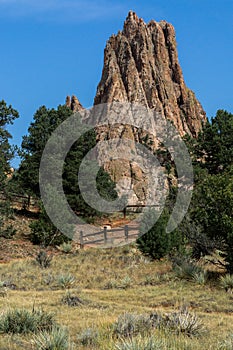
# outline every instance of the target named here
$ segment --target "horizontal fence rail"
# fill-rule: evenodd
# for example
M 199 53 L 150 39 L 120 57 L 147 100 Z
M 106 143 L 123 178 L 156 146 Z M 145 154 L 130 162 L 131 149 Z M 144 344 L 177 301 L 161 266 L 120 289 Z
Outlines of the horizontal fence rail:
M 125 225 L 124 227 L 115 229 L 113 228 L 109 229 L 105 226 L 101 231 L 94 233 L 88 234 L 84 234 L 83 230 L 79 232 L 79 239 L 80 247 L 83 248 L 86 246 L 97 245 L 109 246 L 113 245 L 117 245 L 129 242 L 131 242 L 140 236 L 138 226 L 130 227 L 132 226 Z
M 9 193 L 8 192 L 7 197 L 4 192 L 0 192 L 0 200 L 5 201 L 10 201 L 12 206 L 18 206 L 22 209 L 30 210 L 33 209 L 39 210 L 38 198 L 37 200 L 36 198 L 29 196 L 31 195 L 26 196 L 20 195 L 13 193 Z

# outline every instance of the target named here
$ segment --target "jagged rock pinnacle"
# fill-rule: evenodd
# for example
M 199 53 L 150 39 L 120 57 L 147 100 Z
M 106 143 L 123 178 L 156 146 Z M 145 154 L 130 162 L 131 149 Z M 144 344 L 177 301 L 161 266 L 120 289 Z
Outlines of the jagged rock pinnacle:
M 73 112 L 76 112 L 81 110 L 84 109 L 83 107 L 76 96 L 73 95 L 72 97 L 68 96 L 66 98 L 66 106 L 70 108 Z
M 195 137 L 202 127 L 202 123 L 206 121 L 206 115 L 201 105 L 196 98 L 193 92 L 186 87 L 181 68 L 179 64 L 174 27 L 165 21 L 157 22 L 153 20 L 147 24 L 134 13 L 136 12 L 130 11 L 124 23 L 123 30 L 112 36 L 108 41 L 105 49 L 104 58 L 104 64 L 101 81 L 98 86 L 94 104 L 109 103 L 114 101 L 125 102 L 139 103 L 149 108 L 157 111 L 168 119 L 172 120 L 179 132 L 182 136 L 187 133 Z

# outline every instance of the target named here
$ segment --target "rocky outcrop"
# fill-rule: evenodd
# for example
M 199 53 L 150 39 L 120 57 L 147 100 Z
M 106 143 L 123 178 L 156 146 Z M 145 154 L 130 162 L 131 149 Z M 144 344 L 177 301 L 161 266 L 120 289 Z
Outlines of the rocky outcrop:
M 104 54 L 104 63 L 101 80 L 97 88 L 97 92 L 94 101 L 95 107 L 116 102 L 141 105 L 146 110 L 157 116 L 153 121 L 153 125 L 147 125 L 139 128 L 117 120 L 117 114 L 114 114 L 115 122 L 103 125 L 97 121 L 98 126 L 96 128 L 97 141 L 103 141 L 117 139 L 127 139 L 137 143 L 144 144 L 154 152 L 160 147 L 162 143 L 158 136 L 162 131 L 161 123 L 169 119 L 181 136 L 188 135 L 196 137 L 206 119 L 206 114 L 192 91 L 186 87 L 181 68 L 179 64 L 174 26 L 164 21 L 158 23 L 153 20 L 147 24 L 134 13 L 130 11 L 125 21 L 123 30 L 112 36 L 107 43 Z M 137 164 L 126 157 L 119 159 L 108 159 L 108 155 L 103 152 L 101 162 L 114 180 L 120 193 L 131 193 L 129 200 L 130 204 L 145 203 L 149 186 L 148 177 L 157 178 L 162 183 L 164 179 L 159 168 L 151 175 L 145 166 L 143 171 Z M 67 98 L 66 104 L 74 111 L 80 111 L 83 107 L 75 96 Z M 164 197 L 164 191 L 169 187 L 167 182 L 166 186 L 156 194 L 157 199 Z M 138 126 L 143 117 L 138 113 Z M 144 117 L 145 124 L 151 123 L 150 121 Z M 172 180 L 177 181 L 173 175 Z
M 72 97 L 68 96 L 66 98 L 66 106 L 70 108 L 73 112 L 77 112 L 84 109 L 83 107 L 76 96 L 73 95 Z
M 175 31 L 172 25 L 164 21 L 158 22 L 152 21 L 147 24 L 134 13 L 130 11 L 124 25 L 123 30 L 112 36 L 107 43 L 104 55 L 104 64 L 101 81 L 98 86 L 94 104 L 109 103 L 115 101 L 124 102 L 139 103 L 158 112 L 163 116 L 172 121 L 182 137 L 186 133 L 195 137 L 202 127 L 202 122 L 205 122 L 206 118 L 205 112 L 192 91 L 187 88 L 185 84 L 181 68 L 179 64 L 176 44 Z

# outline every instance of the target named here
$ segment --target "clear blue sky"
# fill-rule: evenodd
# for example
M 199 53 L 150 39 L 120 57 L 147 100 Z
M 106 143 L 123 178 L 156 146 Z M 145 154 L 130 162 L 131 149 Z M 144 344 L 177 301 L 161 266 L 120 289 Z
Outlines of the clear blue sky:
M 179 58 L 187 85 L 194 91 L 209 116 L 214 116 L 217 109 L 226 109 L 233 113 L 232 85 L 233 81 L 233 0 L 146 0 L 142 1 L 72 0 L 0 0 L 0 29 L 1 37 L 0 60 L 0 97 L 19 111 L 20 117 L 10 129 L 15 144 L 20 144 L 22 135 L 26 134 L 34 113 L 40 106 L 55 107 L 64 103 L 66 95 L 75 93 L 85 107 L 91 107 L 102 70 L 104 46 L 110 35 L 121 30 L 128 11 L 132 9 L 147 22 L 151 19 L 159 21 L 163 19 L 171 23 L 175 26 L 178 45 Z

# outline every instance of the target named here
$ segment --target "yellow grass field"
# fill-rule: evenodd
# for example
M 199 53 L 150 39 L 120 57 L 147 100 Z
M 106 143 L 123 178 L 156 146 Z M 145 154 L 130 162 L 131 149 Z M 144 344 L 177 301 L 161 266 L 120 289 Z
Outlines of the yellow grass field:
M 233 333 L 233 296 L 219 286 L 218 278 L 200 284 L 196 281 L 188 281 L 177 277 L 174 272 L 168 260 L 153 262 L 141 255 L 133 245 L 119 248 L 104 250 L 92 248 L 54 256 L 48 268 L 41 268 L 34 258 L 17 260 L 0 265 L 0 303 L 1 317 L 10 309 L 38 309 L 53 313 L 58 324 L 68 329 L 70 349 L 93 349 L 114 350 L 119 342 L 125 341 L 114 336 L 113 325 L 119 316 L 125 313 L 149 314 L 156 313 L 163 315 L 177 311 L 182 307 L 186 307 L 191 314 L 196 314 L 203 326 L 203 332 L 199 335 L 189 336 L 162 329 L 153 328 L 149 335 L 161 340 L 164 344 L 161 349 L 187 350 L 192 349 L 203 350 L 214 349 L 233 349 L 232 344 L 228 339 Z M 2 332 L 0 336 L 0 350 L 22 350 L 37 349 L 33 343 L 34 335 L 6 334 Z M 94 344 L 84 345 L 80 341 L 80 334 L 90 328 L 94 329 L 98 334 L 98 339 Z M 61 300 L 66 296 L 77 297 L 80 302 L 75 306 L 69 306 Z

